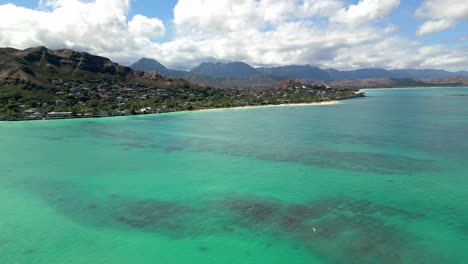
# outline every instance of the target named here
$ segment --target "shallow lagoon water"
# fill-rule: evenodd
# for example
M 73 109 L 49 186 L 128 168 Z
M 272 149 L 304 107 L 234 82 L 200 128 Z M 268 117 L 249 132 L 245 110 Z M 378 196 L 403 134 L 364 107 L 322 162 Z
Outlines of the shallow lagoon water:
M 337 105 L 279 107 L 98 119 L 0 123 L 0 263 L 175 263 L 465 263 L 468 256 L 468 105 L 467 98 L 446 95 L 468 93 L 468 88 L 367 90 L 367 98 L 344 101 Z

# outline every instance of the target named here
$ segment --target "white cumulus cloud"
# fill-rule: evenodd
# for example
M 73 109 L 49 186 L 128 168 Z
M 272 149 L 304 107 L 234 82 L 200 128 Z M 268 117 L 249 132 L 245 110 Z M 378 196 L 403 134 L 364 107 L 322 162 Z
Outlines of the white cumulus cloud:
M 326 17 L 335 13 L 345 4 L 341 1 L 335 0 L 231 0 L 179 0 L 174 10 L 175 21 L 176 28 L 184 34 L 188 33 L 205 34 L 218 34 L 222 35 L 230 32 L 234 32 L 242 30 L 257 30 L 266 28 L 270 26 L 277 26 L 293 20 L 322 17 Z
M 340 22 L 349 25 L 358 26 L 364 23 L 367 23 L 384 17 L 390 14 L 390 12 L 399 6 L 400 2 L 399 0 L 387 0 L 383 1 L 379 0 L 362 0 L 358 2 L 358 3 L 342 9 L 337 12 L 333 17 L 333 21 Z
M 174 20 L 165 22 L 171 24 L 170 30 L 172 34 L 166 34 L 165 24 L 159 19 L 147 17 L 140 14 L 129 16 L 132 0 L 40 0 L 37 9 L 24 8 L 12 4 L 0 5 L 0 45 L 21 48 L 44 45 L 50 48 L 70 48 L 108 57 L 116 61 L 127 65 L 143 57 L 155 58 L 171 68 L 188 69 L 206 61 L 243 61 L 254 66 L 272 66 L 294 64 L 306 64 L 343 69 L 352 69 L 364 67 L 401 68 L 417 68 L 433 66 L 437 68 L 456 69 L 467 69 L 458 58 L 467 58 L 467 49 L 462 47 L 428 46 L 398 35 L 398 27 L 387 18 L 400 4 L 400 0 L 363 0 L 350 2 L 349 0 L 178 0 L 174 10 Z M 419 15 L 431 22 L 421 28 L 423 34 L 450 26 L 450 21 L 458 22 L 464 15 L 448 16 L 455 11 L 444 10 L 439 16 Z M 156 0 L 153 7 L 159 7 Z M 430 11 L 417 11 L 425 14 Z M 161 36 L 166 38 L 154 39 Z
M 418 36 L 419 35 L 423 35 L 435 33 L 445 30 L 451 27 L 455 24 L 455 21 L 450 19 L 441 19 L 437 20 L 431 20 L 426 22 L 422 25 L 420 27 L 417 31 Z
M 165 29 L 164 25 L 160 19 L 154 18 L 148 18 L 139 14 L 134 16 L 132 20 L 128 23 L 128 27 L 129 31 L 137 36 L 148 38 L 150 38 L 163 35 L 165 33 Z
M 452 27 L 458 23 L 464 21 L 468 20 L 468 1 L 464 0 L 425 0 L 422 4 L 416 11 L 416 16 L 428 20 L 420 26 L 417 32 L 418 35 L 422 35 L 436 33 L 447 29 Z
M 39 2 L 39 9 L 35 10 L 16 6 L 12 4 L 0 5 L 0 46 L 9 46 L 19 48 L 25 48 L 39 45 L 43 45 L 53 48 L 68 48 L 84 50 L 100 54 L 108 54 L 114 52 L 125 51 L 129 49 L 137 49 L 143 42 L 148 42 L 150 38 L 162 35 L 164 31 L 164 24 L 158 19 L 145 17 L 141 15 L 137 15 L 127 23 L 127 18 L 130 7 L 130 0 L 102 0 L 90 1 L 68 0 L 44 0 Z

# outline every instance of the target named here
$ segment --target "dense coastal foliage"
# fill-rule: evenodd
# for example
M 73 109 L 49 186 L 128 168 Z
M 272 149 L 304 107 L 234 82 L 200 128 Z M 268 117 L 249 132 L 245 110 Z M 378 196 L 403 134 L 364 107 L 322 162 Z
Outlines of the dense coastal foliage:
M 105 58 L 67 50 L 54 51 L 41 47 L 22 51 L 11 49 L 1 49 L 0 54 L 0 103 L 0 120 L 36 120 L 50 118 L 98 117 L 168 112 L 214 108 L 320 102 L 345 99 L 363 96 L 363 94 L 351 89 L 334 89 L 324 86 L 305 84 L 295 81 L 286 81 L 269 87 L 240 89 L 219 89 L 204 85 L 195 84 L 182 79 L 166 77 L 158 73 L 137 71 L 116 64 Z
M 55 117 L 47 113 L 59 112 L 64 113 L 61 117 L 96 117 L 170 112 L 201 109 L 283 104 L 320 102 L 364 96 L 353 90 L 337 90 L 323 86 L 305 85 L 294 81 L 290 81 L 272 88 L 254 89 L 218 89 L 210 87 L 200 87 L 193 89 L 188 85 L 184 85 L 168 88 L 151 87 L 143 84 L 137 85 L 128 85 L 105 80 L 94 82 L 72 81 L 64 82 L 60 80 L 54 80 L 55 87 L 51 88 L 16 79 L 6 79 L 1 82 L 0 97 L 2 104 L 0 112 L 5 120 L 41 119 L 47 117 Z

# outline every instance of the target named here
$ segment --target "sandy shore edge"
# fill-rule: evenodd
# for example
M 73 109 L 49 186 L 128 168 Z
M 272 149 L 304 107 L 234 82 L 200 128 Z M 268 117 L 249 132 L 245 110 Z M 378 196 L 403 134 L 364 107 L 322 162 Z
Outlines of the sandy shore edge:
M 161 113 L 146 114 L 138 115 L 124 116 L 127 117 L 133 117 L 151 115 L 174 114 L 181 113 L 185 113 L 208 112 L 216 111 L 233 110 L 241 110 L 245 109 L 264 108 L 278 107 L 297 106 L 313 106 L 334 105 L 340 103 L 337 101 L 328 101 L 326 102 L 303 103 L 291 104 L 265 105 L 250 106 L 238 107 L 216 108 L 203 109 L 197 110 L 184 111 L 180 111 Z M 61 119 L 39 120 L 32 120 L 10 121 L 0 121 L 0 123 L 20 122 L 43 121 L 69 120 L 77 120 L 96 119 L 109 118 L 113 118 L 124 117 L 122 116 L 116 116 L 114 117 L 103 117 L 81 118 L 71 118 Z
M 417 86 L 415 87 L 405 87 L 387 88 L 389 87 L 383 88 L 361 88 L 360 92 L 361 91 L 372 90 L 400 90 L 417 89 L 451 89 L 468 88 L 468 86 L 458 86 L 454 87 L 440 86 L 429 87 L 421 86 Z
M 186 111 L 181 111 L 171 112 L 174 113 L 178 113 L 197 112 L 207 112 L 214 111 L 235 110 L 251 109 L 260 108 L 266 108 L 277 107 L 298 106 L 314 106 L 329 105 L 333 105 L 338 104 L 338 101 L 329 101 L 325 102 L 304 103 L 291 104 L 287 104 L 267 105 L 263 105 L 236 107 L 216 108 L 203 109 Z

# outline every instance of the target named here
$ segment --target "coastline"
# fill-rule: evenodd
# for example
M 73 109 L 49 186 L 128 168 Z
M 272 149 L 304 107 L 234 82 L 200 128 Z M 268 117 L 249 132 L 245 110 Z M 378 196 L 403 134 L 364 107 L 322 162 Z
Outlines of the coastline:
M 382 88 L 361 88 L 360 91 L 373 90 L 399 90 L 416 89 L 451 89 L 468 88 L 468 86 L 457 86 L 453 87 L 447 86 L 434 86 L 430 87 L 420 86 L 416 86 L 414 87 L 402 87 L 388 88 L 390 87 Z
M 34 120 L 30 120 L 0 121 L 0 124 L 5 123 L 9 123 L 13 122 L 15 123 L 20 122 L 43 121 L 69 120 L 77 120 L 100 119 L 104 119 L 128 117 L 132 117 L 152 115 L 172 114 L 183 113 L 211 112 L 217 111 L 234 110 L 243 110 L 259 108 L 284 107 L 293 106 L 291 107 L 306 106 L 316 106 L 335 105 L 340 103 L 336 100 L 332 101 L 320 102 L 305 103 L 285 104 L 277 104 L 249 106 L 231 107 L 216 108 L 212 108 L 193 110 L 176 111 L 172 112 L 155 113 L 141 114 L 137 115 L 117 116 L 96 117 L 82 118 L 64 118 L 48 119 Z
M 334 105 L 339 104 L 339 102 L 335 100 L 333 101 L 320 102 L 306 103 L 284 104 L 276 104 L 263 105 L 247 106 L 231 107 L 215 108 L 211 108 L 195 110 L 178 111 L 174 112 L 168 112 L 171 113 L 181 113 L 202 112 L 220 111 L 229 110 L 239 110 L 248 109 L 263 108 L 293 106 L 313 106 Z

